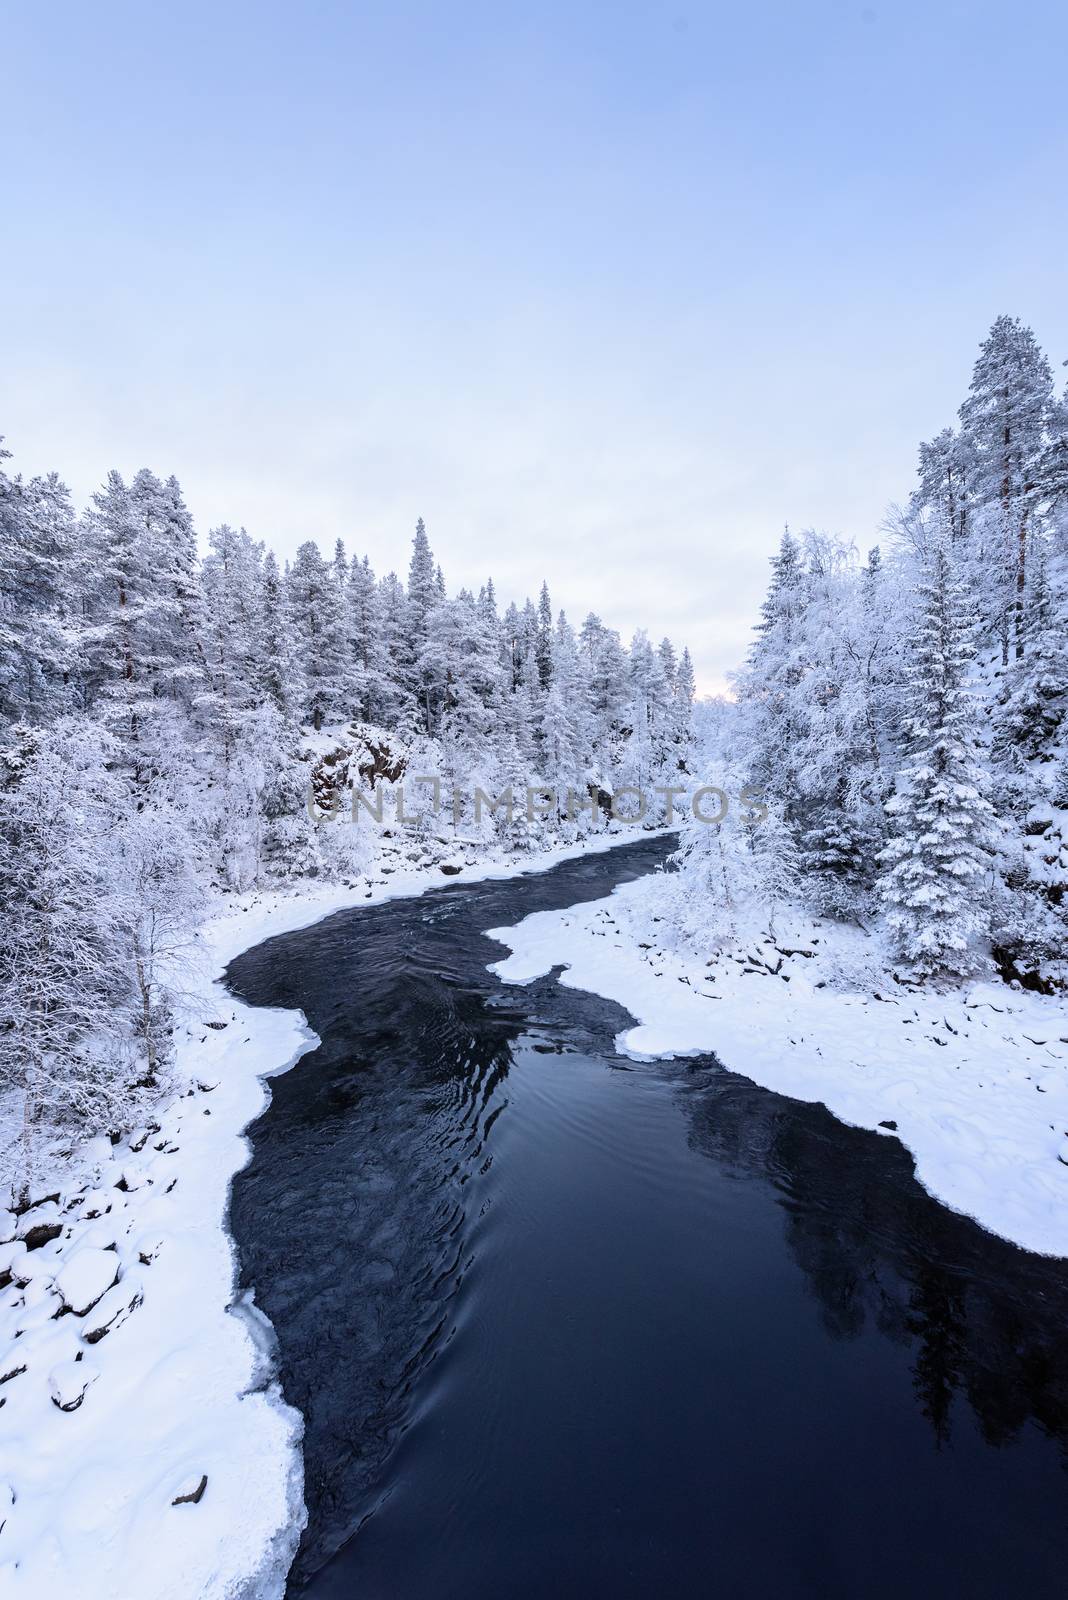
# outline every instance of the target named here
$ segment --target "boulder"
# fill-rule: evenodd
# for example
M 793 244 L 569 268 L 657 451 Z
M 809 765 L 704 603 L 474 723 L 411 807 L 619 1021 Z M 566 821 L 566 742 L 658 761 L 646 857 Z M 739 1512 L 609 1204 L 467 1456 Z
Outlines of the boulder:
M 178 1492 L 172 1500 L 172 1505 L 191 1504 L 198 1504 L 202 1498 L 207 1485 L 207 1474 L 202 1474 L 198 1479 L 191 1477 L 184 1480 L 182 1484 L 178 1486 Z
M 11 1276 L 18 1285 L 24 1288 L 37 1278 L 43 1278 L 50 1282 L 57 1271 L 57 1260 L 51 1256 L 45 1256 L 40 1252 L 28 1252 L 24 1249 L 22 1254 L 13 1261 L 10 1267 Z
M 36 1250 L 60 1235 L 62 1231 L 62 1219 L 58 1204 L 50 1199 L 24 1212 L 18 1219 L 16 1226 L 16 1236 L 24 1241 L 28 1250 Z
M 22 1240 L 8 1242 L 0 1246 L 0 1277 L 16 1276 L 16 1267 L 27 1254 L 26 1247 Z
M 82 1336 L 87 1344 L 92 1345 L 98 1342 L 107 1334 L 121 1325 L 133 1311 L 142 1303 L 143 1295 L 140 1285 L 130 1278 L 125 1278 L 120 1282 L 114 1284 L 86 1314 Z
M 100 1375 L 98 1367 L 83 1359 L 76 1358 L 58 1363 L 49 1373 L 49 1389 L 53 1404 L 63 1412 L 72 1412 L 80 1406 L 89 1387 Z
M 56 1276 L 56 1286 L 62 1297 L 65 1307 L 77 1315 L 83 1315 L 95 1305 L 115 1282 L 118 1275 L 119 1257 L 115 1251 L 86 1245 L 79 1250 L 66 1263 Z

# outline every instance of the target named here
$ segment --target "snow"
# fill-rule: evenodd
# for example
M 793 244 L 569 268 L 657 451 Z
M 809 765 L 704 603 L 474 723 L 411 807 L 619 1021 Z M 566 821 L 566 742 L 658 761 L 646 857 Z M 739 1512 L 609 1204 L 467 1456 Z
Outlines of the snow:
M 56 1275 L 55 1283 L 65 1307 L 76 1315 L 84 1315 L 114 1285 L 119 1269 L 119 1257 L 115 1250 L 86 1244 L 72 1253 Z
M 36 1228 L 57 1223 L 60 1216 L 58 1205 L 53 1201 L 48 1201 L 37 1206 L 15 1221 L 14 1236 L 23 1240 Z
M 241 1321 L 230 1315 L 235 1258 L 224 1228 L 229 1180 L 246 1156 L 240 1130 L 265 1104 L 257 1073 L 286 1066 L 308 1046 L 309 1035 L 296 1015 L 240 1010 L 209 981 L 191 1002 L 193 1014 L 179 1041 L 179 1062 L 188 1076 L 211 1067 L 217 1090 L 183 1095 L 157 1113 L 157 1127 L 139 1153 L 124 1141 L 63 1183 L 63 1235 L 18 1261 L 19 1276 L 34 1262 L 32 1285 L 52 1280 L 74 1311 L 49 1319 L 11 1340 L 26 1371 L 6 1384 L 0 1476 L 14 1488 L 15 1502 L 0 1544 L 0 1594 L 37 1600 L 217 1596 L 231 1593 L 238 1577 L 254 1580 L 250 1593 L 281 1594 L 281 1574 L 301 1526 L 300 1424 L 259 1369 L 259 1358 Z M 186 1479 L 208 1473 L 214 1491 L 194 1509 L 170 1506 Z M 13 1324 L 26 1307 L 0 1304 L 0 1365 L 7 1366 Z M 225 1003 L 230 1026 L 220 1034 L 199 1027 L 199 1018 L 216 1018 Z M 75 1401 L 94 1368 L 99 1374 L 74 1411 L 58 1409 Z
M 1047 1255 L 1068 1256 L 1068 1005 L 1058 1000 L 982 981 L 948 993 L 842 987 L 843 972 L 865 970 L 864 935 L 827 922 L 803 922 L 708 961 L 667 949 L 654 915 L 657 879 L 648 878 L 623 886 L 607 899 L 567 911 L 536 913 L 515 927 L 490 932 L 512 952 L 492 967 L 505 982 L 526 983 L 563 965 L 562 982 L 618 1002 L 637 1020 L 616 1041 L 622 1052 L 638 1060 L 711 1052 L 728 1068 L 767 1088 L 803 1101 L 823 1102 L 842 1122 L 899 1138 L 915 1158 L 917 1179 L 940 1201 L 1023 1248 Z M 809 955 L 782 955 L 803 945 Z
M 49 1391 L 54 1404 L 63 1412 L 71 1412 L 80 1406 L 89 1387 L 100 1378 L 99 1368 L 91 1361 L 76 1358 L 58 1363 L 49 1373 Z
M 39 1194 L 61 1191 L 15 1220 L 24 1234 L 37 1219 L 60 1223 L 61 1235 L 28 1252 L 22 1239 L 0 1245 L 0 1271 L 11 1270 L 12 1282 L 0 1294 L 0 1484 L 9 1482 L 14 1499 L 0 1538 L 0 1600 L 221 1600 L 228 1596 L 280 1597 L 304 1519 L 300 1416 L 285 1404 L 270 1367 L 270 1330 L 249 1296 L 235 1303 L 235 1251 L 227 1230 L 228 1185 L 248 1157 L 243 1131 L 267 1104 L 269 1076 L 288 1069 L 319 1043 L 300 1013 L 244 1007 L 218 981 L 230 959 L 266 938 L 306 926 L 331 913 L 455 883 L 507 877 L 633 840 L 637 830 L 618 828 L 580 844 L 535 855 L 474 859 L 469 850 L 451 853 L 463 874 L 445 879 L 421 844 L 415 866 L 398 850 L 368 878 L 302 892 L 238 896 L 199 936 L 199 955 L 186 974 L 185 1020 L 176 1039 L 179 1077 L 189 1087 L 116 1146 L 97 1138 Z M 207 1478 L 200 1500 L 186 1499 Z

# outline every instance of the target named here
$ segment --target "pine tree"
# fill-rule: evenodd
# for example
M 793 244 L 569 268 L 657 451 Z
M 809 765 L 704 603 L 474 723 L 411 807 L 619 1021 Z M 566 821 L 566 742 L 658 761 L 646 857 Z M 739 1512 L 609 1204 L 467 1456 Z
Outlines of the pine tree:
M 380 582 L 378 589 L 378 607 L 382 655 L 384 669 L 378 692 L 378 716 L 383 724 L 403 733 L 414 731 L 420 719 L 420 708 L 417 700 L 407 595 L 395 573 L 390 572 Z
M 349 577 L 348 615 L 351 629 L 351 652 L 358 669 L 359 693 L 359 714 L 369 721 L 382 721 L 384 708 L 390 703 L 388 663 L 382 633 L 379 592 L 367 555 L 360 560 L 352 559 Z
M 534 652 L 540 686 L 543 691 L 548 689 L 552 678 L 552 641 L 553 619 L 551 602 L 547 582 L 543 581 L 538 602 L 536 630 L 534 637 Z
M 440 597 L 435 571 L 435 565 L 423 519 L 419 517 L 417 521 L 410 561 L 407 593 L 415 615 L 419 620 L 424 621 L 437 604 Z
M 301 545 L 286 580 L 287 605 L 303 681 L 302 718 L 317 731 L 326 723 L 346 722 L 355 714 L 360 695 L 355 662 L 351 654 L 351 629 L 346 612 L 346 589 L 343 570 L 325 562 L 316 545 L 311 540 Z
M 115 471 L 95 499 L 86 524 L 99 564 L 98 612 L 92 617 L 92 643 L 81 651 L 91 677 L 101 688 L 110 727 L 128 744 L 130 756 L 146 771 L 158 756 L 157 720 L 168 701 L 186 713 L 208 686 L 201 631 L 203 620 L 193 528 L 174 478 L 163 484 L 151 473 L 142 469 L 128 486 Z
M 880 886 L 894 953 L 904 971 L 919 981 L 959 978 L 975 967 L 976 941 L 986 925 L 984 884 L 998 836 L 977 749 L 975 712 L 965 677 L 973 653 L 967 591 L 954 571 L 947 544 L 933 546 L 918 591 L 917 621 L 910 642 L 907 763 L 899 775 L 896 795 L 886 804 L 891 823 L 891 839 L 881 854 L 883 873 Z
M 204 650 L 213 695 L 212 730 L 222 741 L 222 761 L 228 763 L 242 716 L 258 703 L 262 692 L 261 665 L 258 649 L 263 607 L 263 546 L 252 541 L 247 532 L 224 525 L 209 533 L 209 553 L 200 569 L 204 608 Z
M 561 610 L 551 638 L 552 661 L 549 687 L 539 706 L 539 745 L 545 782 L 563 798 L 568 788 L 584 792 L 590 772 L 589 764 L 592 739 L 591 719 L 585 687 L 580 673 L 575 634 Z
M 454 599 L 439 606 L 431 619 L 431 635 L 438 665 L 434 668 L 444 685 L 441 719 L 441 736 L 453 781 L 458 781 L 482 763 L 494 760 L 494 735 L 500 715 L 503 686 L 498 641 L 485 605 L 481 605 L 464 589 Z
M 954 543 L 963 543 L 968 536 L 973 474 L 975 463 L 971 440 L 947 427 L 929 443 L 921 443 L 919 450 L 919 486 L 911 498 L 915 510 L 928 508 L 934 513 L 938 526 Z
M 684 647 L 675 677 L 673 697 L 673 739 L 677 749 L 677 758 L 680 771 L 687 772 L 692 770 L 694 732 L 693 727 L 693 714 L 696 691 L 695 674 L 689 649 Z
M 789 822 L 794 820 L 801 797 L 801 745 L 805 722 L 802 685 L 807 663 L 804 616 L 808 598 L 807 581 L 800 544 L 786 529 L 777 554 L 772 560 L 772 576 L 747 664 L 737 683 L 749 756 L 751 781 L 763 792 L 777 796 Z
M 1003 664 L 1008 662 L 1011 637 L 1017 659 L 1023 654 L 1028 551 L 1034 532 L 1034 517 L 1041 490 L 1045 432 L 1053 395 L 1051 370 L 1031 331 L 1016 318 L 998 317 L 979 352 L 968 397 L 961 408 L 962 433 L 974 460 L 970 478 L 981 505 L 987 609 L 1001 642 Z
M 658 654 L 665 683 L 669 692 L 673 697 L 678 670 L 678 663 L 674 647 L 670 639 L 666 637 L 661 640 L 658 649 Z
M 423 520 L 419 517 L 414 537 L 407 591 L 406 662 L 406 685 L 418 714 L 422 731 L 429 735 L 434 733 L 441 706 L 443 687 L 442 665 L 436 647 L 431 644 L 431 625 L 433 615 L 443 600 L 444 580 L 435 566 Z
M 306 688 L 286 598 L 286 587 L 273 551 L 268 551 L 264 560 L 259 621 L 255 643 L 255 659 L 261 692 L 257 701 L 273 706 L 286 722 L 297 721 L 306 696 Z
M 0 721 L 46 722 L 59 714 L 70 697 L 68 686 L 73 665 L 72 598 L 69 593 L 71 559 L 74 546 L 74 519 L 67 490 L 55 475 L 24 484 L 21 479 L 11 480 L 0 470 Z M 0 462 L 9 454 L 0 447 Z
M 614 774 L 622 760 L 625 743 L 629 733 L 628 662 L 618 634 L 607 628 L 596 614 L 588 613 L 578 637 L 582 676 L 586 685 L 591 718 L 591 760 L 594 780 L 607 790 L 613 787 Z

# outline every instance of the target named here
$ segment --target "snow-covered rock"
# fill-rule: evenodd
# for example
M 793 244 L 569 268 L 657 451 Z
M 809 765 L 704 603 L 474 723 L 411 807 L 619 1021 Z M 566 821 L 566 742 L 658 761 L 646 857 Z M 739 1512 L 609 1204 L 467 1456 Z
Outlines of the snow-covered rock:
M 53 1321 L 63 1309 L 62 1298 L 55 1292 L 54 1285 L 44 1286 L 41 1296 L 31 1302 L 27 1299 L 22 1310 L 17 1313 L 15 1324 L 15 1332 L 21 1344 L 27 1335 Z
M 117 1227 L 116 1220 L 109 1216 L 91 1221 L 87 1227 L 79 1233 L 78 1249 L 88 1245 L 100 1249 L 111 1249 L 115 1246 L 117 1235 Z
M 123 1208 L 122 1195 L 114 1189 L 108 1189 L 97 1187 L 86 1191 L 82 1197 L 78 1213 L 81 1218 L 92 1219 L 115 1213 Z
M 63 1233 L 63 1223 L 58 1215 L 45 1214 L 39 1218 L 36 1213 L 30 1213 L 19 1220 L 18 1237 L 22 1239 L 29 1251 L 36 1252 Z
M 77 1315 L 83 1315 L 100 1300 L 117 1278 L 120 1259 L 115 1251 L 86 1245 L 77 1251 L 56 1276 L 56 1285 L 66 1306 Z
M 55 1200 L 48 1200 L 27 1210 L 16 1221 L 15 1236 L 26 1241 L 30 1249 L 34 1248 L 34 1237 L 53 1229 L 60 1231 L 62 1224 L 62 1218 L 59 1206 Z
M 27 1254 L 26 1246 L 22 1240 L 13 1240 L 0 1245 L 0 1275 L 10 1272 L 14 1277 L 16 1264 Z
M 57 1268 L 57 1263 L 51 1261 L 49 1270 L 40 1272 L 27 1284 L 23 1296 L 23 1305 L 29 1307 L 34 1307 L 46 1301 L 57 1294 L 54 1281 L 54 1274 Z
M 16 1217 L 12 1212 L 4 1210 L 0 1212 L 0 1243 L 5 1244 L 16 1237 Z
M 29 1284 L 38 1276 L 51 1280 L 56 1270 L 55 1258 L 40 1251 L 27 1251 L 24 1246 L 22 1253 L 14 1258 L 9 1269 L 16 1283 L 23 1287 Z
M 143 1290 L 140 1282 L 131 1275 L 114 1284 L 85 1315 L 83 1338 L 87 1344 L 94 1344 L 123 1323 L 132 1312 L 143 1302 Z
M 159 1231 L 150 1229 L 136 1235 L 132 1242 L 134 1252 L 138 1261 L 145 1266 L 152 1264 L 156 1260 L 164 1246 L 164 1235 Z
M 81 1405 L 87 1390 L 100 1376 L 99 1369 L 87 1359 L 76 1359 L 59 1362 L 49 1373 L 49 1390 L 54 1405 L 63 1412 L 73 1412 Z
M 198 1476 L 190 1476 L 185 1478 L 176 1487 L 176 1491 L 171 1501 L 172 1505 L 193 1504 L 199 1504 L 206 1490 L 208 1479 L 205 1473 Z

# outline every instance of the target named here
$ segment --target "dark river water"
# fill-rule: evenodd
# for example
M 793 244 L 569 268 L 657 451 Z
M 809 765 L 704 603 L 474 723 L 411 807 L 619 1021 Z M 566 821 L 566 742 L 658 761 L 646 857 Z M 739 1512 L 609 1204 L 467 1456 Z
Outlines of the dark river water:
M 911 1160 L 895 1140 L 839 1126 L 825 1110 L 765 1092 L 706 1058 L 638 1065 L 615 1055 L 612 1039 L 629 1020 L 619 1008 L 546 979 L 524 988 L 503 986 L 486 968 L 504 952 L 480 931 L 595 897 L 660 864 L 669 846 L 661 838 L 498 883 L 448 885 L 423 897 L 343 913 L 243 954 L 228 970 L 233 992 L 253 1004 L 302 1008 L 323 1044 L 272 1084 L 273 1103 L 251 1130 L 252 1161 L 234 1183 L 232 1221 L 245 1280 L 276 1329 L 284 1394 L 303 1414 L 308 1527 L 291 1579 L 291 1594 L 369 1600 L 648 1600 L 658 1596 L 836 1600 L 1062 1596 L 1068 1577 L 1068 1270 L 999 1241 L 931 1200 L 913 1180 Z

